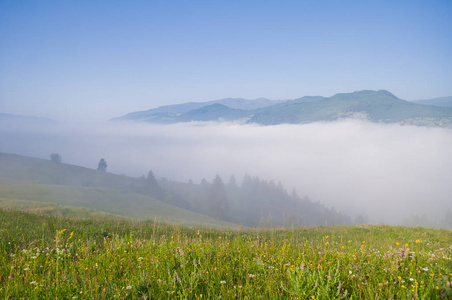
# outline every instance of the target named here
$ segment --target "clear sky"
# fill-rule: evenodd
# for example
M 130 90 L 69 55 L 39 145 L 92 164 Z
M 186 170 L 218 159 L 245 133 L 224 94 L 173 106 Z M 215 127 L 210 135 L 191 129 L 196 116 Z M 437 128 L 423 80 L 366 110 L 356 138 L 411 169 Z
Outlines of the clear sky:
M 386 89 L 403 99 L 408 100 L 452 96 L 452 0 L 400 1 L 331 1 L 327 0 L 287 1 L 247 1 L 241 0 L 209 1 L 54 1 L 0 0 L 0 112 L 62 119 L 106 119 L 134 111 L 148 109 L 163 105 L 192 101 L 205 101 L 229 97 L 284 99 L 291 99 L 309 95 L 330 96 L 337 93 L 368 89 Z

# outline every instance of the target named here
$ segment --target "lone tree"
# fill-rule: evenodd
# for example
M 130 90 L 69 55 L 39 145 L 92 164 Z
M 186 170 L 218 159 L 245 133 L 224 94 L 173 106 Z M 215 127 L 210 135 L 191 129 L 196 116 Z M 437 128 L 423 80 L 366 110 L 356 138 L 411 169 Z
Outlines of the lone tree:
M 146 183 L 146 193 L 159 199 L 163 199 L 164 197 L 164 193 L 162 189 L 159 185 L 152 171 L 153 170 L 150 170 L 147 176 Z
M 61 163 L 62 157 L 57 153 L 52 153 L 50 156 L 51 161 L 55 163 Z
M 105 158 L 101 158 L 101 159 L 98 164 L 97 170 L 99 171 L 106 172 L 107 168 L 107 162 L 103 159 Z
M 220 176 L 216 175 L 214 179 L 210 188 L 209 198 L 210 206 L 211 213 L 214 218 L 221 219 L 225 219 L 228 209 L 228 201 L 225 189 L 225 186 Z

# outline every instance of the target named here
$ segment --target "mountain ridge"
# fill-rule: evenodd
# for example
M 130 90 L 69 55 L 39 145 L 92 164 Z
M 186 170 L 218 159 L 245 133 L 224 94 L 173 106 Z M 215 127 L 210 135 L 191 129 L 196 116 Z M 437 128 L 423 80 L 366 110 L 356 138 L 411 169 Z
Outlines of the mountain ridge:
M 444 107 L 452 107 L 452 96 L 448 96 L 450 97 L 440 97 L 431 99 L 427 99 L 417 100 L 411 101 L 418 104 L 429 105 Z
M 305 96 L 297 99 L 273 102 L 264 98 L 260 98 L 260 107 L 250 110 L 242 109 L 236 110 L 227 105 L 233 98 L 223 99 L 222 104 L 220 100 L 198 103 L 184 103 L 177 105 L 165 106 L 141 112 L 133 112 L 112 120 L 146 121 L 152 123 L 174 123 L 196 121 L 241 121 L 245 123 L 254 123 L 264 125 L 293 124 L 299 124 L 323 121 L 333 121 L 346 118 L 358 118 L 380 123 L 394 123 L 433 126 L 452 126 L 452 107 L 448 108 L 429 105 L 425 105 L 403 100 L 386 90 L 363 90 L 350 93 L 339 93 L 330 97 L 316 96 Z M 257 101 L 240 99 L 232 101 L 239 107 L 248 101 Z M 214 106 L 208 106 L 221 103 L 224 107 Z
M 13 114 L 5 113 L 0 113 L 0 122 L 11 122 L 22 123 L 26 122 L 30 124 L 37 125 L 54 125 L 59 123 L 58 121 L 51 119 L 42 117 L 34 116 L 29 116 Z

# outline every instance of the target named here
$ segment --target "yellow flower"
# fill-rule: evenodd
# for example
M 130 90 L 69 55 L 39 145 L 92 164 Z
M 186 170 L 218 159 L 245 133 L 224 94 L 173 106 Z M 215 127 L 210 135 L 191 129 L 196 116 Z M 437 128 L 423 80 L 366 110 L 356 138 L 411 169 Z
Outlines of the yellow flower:
M 420 243 L 420 240 L 416 240 L 416 243 Z
M 70 235 L 66 242 L 68 242 L 73 236 L 74 235 L 74 231 L 73 230 L 70 234 Z

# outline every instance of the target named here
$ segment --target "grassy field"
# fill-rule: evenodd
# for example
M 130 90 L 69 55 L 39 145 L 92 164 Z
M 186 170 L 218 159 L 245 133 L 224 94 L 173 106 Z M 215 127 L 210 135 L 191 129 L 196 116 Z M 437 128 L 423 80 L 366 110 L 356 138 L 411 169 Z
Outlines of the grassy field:
M 201 214 L 176 207 L 162 201 L 143 195 L 121 191 L 116 189 L 99 187 L 62 186 L 54 185 L 23 183 L 3 181 L 0 184 L 0 198 L 12 208 L 21 203 L 28 203 L 24 206 L 31 206 L 38 205 L 32 203 L 47 203 L 47 205 L 81 208 L 138 220 L 158 219 L 167 223 L 173 223 L 193 226 L 201 223 L 218 228 L 232 228 L 234 225 L 230 223 L 217 220 Z
M 188 227 L 145 221 L 131 221 L 112 218 L 95 219 L 91 218 L 78 219 L 44 215 L 14 210 L 0 210 L 0 294 L 2 299 L 114 299 L 343 299 L 452 299 L 451 285 L 452 277 L 452 234 L 451 230 L 381 226 L 351 226 L 287 229 L 221 230 L 204 227 Z
M 157 219 L 162 222 L 192 226 L 202 224 L 219 228 L 235 228 L 234 224 L 224 221 L 220 221 L 200 213 L 174 206 L 165 199 L 160 200 L 148 195 L 135 192 L 133 186 L 139 185 L 139 179 L 130 177 L 103 172 L 77 166 L 60 163 L 53 163 L 47 160 L 40 159 L 11 154 L 0 153 L 0 207 L 30 211 L 30 209 L 37 206 L 51 214 L 62 215 L 68 214 L 72 216 L 81 215 L 87 217 L 96 210 L 96 214 L 113 215 L 131 219 L 142 220 Z M 79 211 L 74 214 L 76 207 Z

